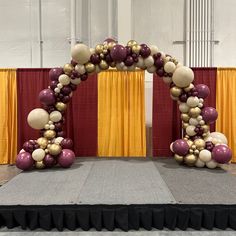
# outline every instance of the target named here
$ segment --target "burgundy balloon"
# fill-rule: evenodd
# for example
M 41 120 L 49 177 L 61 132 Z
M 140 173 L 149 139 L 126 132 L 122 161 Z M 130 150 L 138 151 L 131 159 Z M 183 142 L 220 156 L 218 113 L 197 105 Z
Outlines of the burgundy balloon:
M 77 85 L 73 84 L 68 85 L 70 86 L 72 91 L 75 91 L 77 89 Z
M 198 97 L 200 98 L 204 98 L 203 99 L 207 97 L 210 93 L 210 90 L 208 86 L 204 84 L 199 84 L 195 86 L 196 89 L 198 93 Z
M 78 63 L 72 59 L 70 63 L 71 64 L 73 64 L 71 65 L 75 67 Z
M 114 39 L 112 38 L 108 38 L 103 41 L 107 43 L 114 42 L 116 43 L 117 41 Z
M 90 60 L 94 65 L 95 63 L 95 65 L 100 63 L 101 60 L 98 54 L 92 54 L 90 58 Z
M 59 156 L 58 159 L 58 163 L 61 167 L 66 168 L 68 168 L 74 163 L 75 159 L 75 155 L 73 151 L 69 149 L 62 149 L 62 151 Z
M 79 76 L 79 75 L 78 71 L 74 70 L 72 71 L 72 75 L 74 78 L 78 78 Z
M 153 55 L 154 60 L 156 60 L 160 58 L 161 57 L 161 53 L 157 53 Z
M 57 81 L 59 76 L 64 73 L 63 68 L 52 68 L 49 72 L 49 78 L 53 81 Z
M 56 101 L 54 93 L 51 89 L 46 89 L 42 90 L 39 94 L 39 99 L 42 104 L 47 105 L 51 105 L 55 104 Z
M 86 81 L 88 77 L 88 75 L 86 74 L 84 74 L 80 76 L 81 81 Z
M 61 145 L 63 149 L 72 149 L 73 147 L 73 143 L 72 139 L 68 138 L 66 138 L 61 141 Z
M 65 137 L 65 132 L 63 131 L 59 131 L 58 133 L 57 131 L 57 136 L 60 137 Z
M 164 75 L 164 70 L 165 69 L 161 68 L 156 71 L 157 75 L 159 75 L 161 77 L 165 76 Z
M 127 54 L 126 48 L 123 46 L 118 44 L 116 45 L 111 49 L 111 54 L 110 52 L 111 57 L 113 60 L 113 61 L 117 62 L 121 62 L 126 58 Z
M 105 60 L 107 63 L 111 63 L 113 61 L 110 54 L 108 54 L 105 56 Z
M 215 122 L 218 116 L 218 113 L 215 108 L 211 107 L 204 107 L 201 112 L 201 114 L 203 118 L 203 119 L 206 123 L 210 123 L 210 124 Z
M 44 108 L 48 113 L 52 113 L 50 112 L 55 111 L 55 107 L 53 106 L 44 106 Z M 60 99 L 59 100 L 60 102 Z
M 225 145 L 218 145 L 214 147 L 212 151 L 212 156 L 213 160 L 215 160 L 217 162 L 222 164 L 227 163 L 231 160 L 232 156 L 232 151 Z
M 188 141 L 186 141 L 182 139 L 179 139 L 174 142 L 172 147 L 174 152 L 175 153 L 181 156 L 183 156 L 187 154 L 189 150 L 189 146 L 187 142 Z
M 70 100 L 70 96 L 65 96 L 60 100 L 64 103 L 68 103 Z
M 48 154 L 47 153 L 43 160 L 43 162 L 45 166 L 51 168 L 49 167 L 53 167 L 56 163 L 56 160 L 52 155 Z
M 154 61 L 154 65 L 158 68 L 160 68 L 164 66 L 164 62 L 162 58 L 159 58 Z
M 23 148 L 26 152 L 32 153 L 34 150 L 34 146 L 35 144 L 29 141 L 26 141 L 25 143 L 24 141 Z
M 56 122 L 55 124 L 54 122 L 55 130 L 55 131 L 60 132 L 58 131 L 62 131 L 63 126 L 62 122 Z
M 147 58 L 151 53 L 151 52 L 150 48 L 146 46 L 145 48 L 145 46 L 141 46 L 140 52 L 139 52 L 140 54 L 143 58 Z
M 51 81 L 50 86 L 51 89 L 53 90 L 57 87 L 58 81 Z
M 18 154 L 16 160 L 16 164 L 17 168 L 21 169 L 22 170 L 28 170 L 32 168 L 34 164 L 34 160 L 32 158 L 31 154 L 27 152 L 22 152 Z
M 127 66 L 132 66 L 134 62 L 132 56 L 129 56 L 125 59 L 124 64 Z
M 131 47 L 127 46 L 125 46 L 127 54 L 127 55 L 131 55 L 132 54 L 132 50 Z
M 66 85 L 68 86 L 63 86 L 63 87 L 60 92 L 64 95 L 69 95 L 71 92 L 72 91 L 70 86 Z

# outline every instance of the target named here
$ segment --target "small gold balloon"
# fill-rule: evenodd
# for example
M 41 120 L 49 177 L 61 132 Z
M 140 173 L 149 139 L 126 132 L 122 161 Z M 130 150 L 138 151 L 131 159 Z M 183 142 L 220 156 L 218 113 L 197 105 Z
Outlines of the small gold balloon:
M 199 150 L 195 149 L 197 150 L 194 150 L 194 154 L 197 155 L 199 155 Z
M 141 46 L 137 44 L 137 45 L 132 46 L 132 52 L 138 54 L 139 54 L 140 50 L 141 50 Z
M 206 133 L 203 133 L 202 136 L 205 137 L 209 134 Z
M 105 48 L 102 53 L 105 54 L 109 53 L 108 52 L 107 48 L 106 50 Z
M 111 62 L 110 65 L 110 67 L 114 67 L 112 68 L 116 67 L 116 63 L 115 62 Z
M 103 52 L 103 45 L 102 44 L 98 44 L 97 46 L 96 44 L 95 51 L 98 55 L 99 54 Z
M 185 92 L 189 92 L 193 87 L 194 89 L 194 85 L 191 83 L 188 87 L 184 88 Z
M 40 148 L 45 149 L 47 147 L 48 141 L 46 138 L 42 137 L 41 137 L 37 139 L 37 143 L 39 144 Z
M 55 106 L 56 107 L 58 111 L 64 111 L 67 107 L 67 105 L 65 103 L 61 102 L 57 102 Z
M 104 59 L 104 57 L 105 57 L 103 53 L 100 53 L 99 57 L 100 55 L 100 58 Z
M 189 126 L 189 124 L 184 122 L 182 124 L 182 128 L 185 129 Z
M 63 70 L 65 73 L 65 74 L 70 75 L 74 69 L 74 67 L 72 66 L 73 65 L 68 63 L 64 65 Z
M 112 42 L 108 43 L 108 49 L 110 50 L 117 44 L 115 42 Z
M 182 163 L 184 159 L 184 157 L 176 154 L 175 153 L 174 158 L 178 163 Z
M 130 40 L 129 42 L 128 40 L 127 46 L 131 47 L 135 45 L 139 45 L 138 44 L 135 40 Z
M 48 139 L 52 139 L 56 136 L 56 132 L 53 130 L 46 130 L 44 133 L 44 137 Z
M 61 151 L 62 149 L 60 145 L 56 144 L 52 144 L 49 148 L 50 149 L 48 149 L 50 154 L 53 155 L 58 155 Z
M 201 109 L 197 107 L 193 108 L 190 108 L 189 112 L 189 116 L 193 118 L 195 118 L 199 116 L 201 112 Z
M 108 44 L 104 44 L 103 47 L 104 50 L 108 50 L 109 49 Z
M 186 138 L 189 138 L 189 135 L 185 135 Z
M 193 149 L 189 149 L 189 153 L 192 154 L 193 154 L 194 150 L 193 152 Z
M 187 142 L 190 148 L 193 144 L 193 141 L 192 140 L 188 140 Z
M 192 166 L 190 165 L 194 165 L 197 160 L 197 157 L 193 154 L 189 154 L 185 156 L 184 159 L 184 160 L 186 164 Z
M 89 62 L 85 64 L 85 68 L 88 73 L 93 73 L 91 72 L 95 71 L 95 65 L 93 63 Z
M 109 66 L 105 60 L 101 60 L 100 64 L 99 62 L 99 66 L 102 70 L 106 70 L 110 67 Z
M 199 149 L 203 149 L 205 146 L 205 141 L 202 139 L 198 139 L 194 140 L 194 145 L 196 145 L 196 148 Z
M 177 87 L 178 86 L 175 86 L 171 88 L 170 91 L 171 95 L 172 95 L 176 97 L 180 96 L 181 95 L 182 89 Z
M 181 118 L 184 122 L 188 122 L 190 118 L 188 114 L 184 113 L 181 114 Z
M 194 150 L 196 149 L 196 145 L 194 144 L 190 147 Z
M 45 166 L 43 162 L 44 161 L 38 161 L 35 163 L 35 167 L 38 169 L 42 169 L 46 167 Z
M 206 133 L 210 130 L 210 126 L 208 125 L 204 125 L 200 127 L 203 128 L 204 133 Z

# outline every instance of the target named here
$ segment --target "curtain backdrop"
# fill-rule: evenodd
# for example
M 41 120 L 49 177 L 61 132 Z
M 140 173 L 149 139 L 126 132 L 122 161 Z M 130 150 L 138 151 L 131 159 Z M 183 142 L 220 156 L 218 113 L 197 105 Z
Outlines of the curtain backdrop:
M 67 118 L 65 126 L 65 131 L 67 131 L 67 137 L 73 138 L 75 152 L 77 156 L 96 156 L 97 152 L 97 83 L 96 76 L 88 78 L 87 82 L 82 82 L 78 87 L 76 92 L 74 92 L 72 100 L 67 109 Z M 18 69 L 17 72 L 18 105 L 19 109 L 18 116 L 18 121 L 19 133 L 18 131 L 19 148 L 22 148 L 22 144 L 27 140 L 31 139 L 35 139 L 39 137 L 39 131 L 33 129 L 28 125 L 27 120 L 28 113 L 33 109 L 41 106 L 38 97 L 39 92 L 43 89 L 47 88 L 50 83 L 48 73 L 50 69 L 43 69 Z
M 0 90 L 0 105 L 1 109 L 0 116 L 0 164 L 11 164 L 15 162 L 15 158 L 17 154 L 17 101 L 16 78 L 16 69 L 0 69 L 0 79 L 1 83 Z
M 77 156 L 97 156 L 97 105 L 98 107 L 97 100 L 98 102 L 97 95 L 97 75 L 92 75 L 94 76 L 89 76 L 87 80 L 82 82 L 78 85 L 77 90 L 73 93 L 73 97 L 68 106 L 67 112 L 66 125 L 66 129 L 65 129 L 67 136 L 73 139 L 75 152 Z
M 233 155 L 232 162 L 236 162 L 236 135 L 235 137 L 236 131 L 236 76 L 236 68 L 217 68 L 217 76 L 216 99 L 216 105 L 218 113 L 218 118 L 216 122 L 216 130 L 225 134 L 228 140 L 228 146 L 232 149 Z
M 206 98 L 204 105 L 207 106 L 216 107 L 216 84 L 217 72 L 217 68 L 192 68 L 192 69 L 194 72 L 194 83 L 197 84 L 205 84 L 209 87 L 210 91 L 210 95 Z M 211 131 L 214 132 L 215 130 L 215 123 L 214 123 L 209 127 L 211 127 Z
M 98 156 L 146 156 L 146 145 L 145 122 L 144 88 L 144 71 L 127 72 L 109 71 L 98 74 Z
M 152 122 L 153 128 L 153 156 L 166 157 L 173 156 L 169 148 L 171 142 L 181 137 L 181 127 L 180 114 L 178 109 L 177 102 L 171 99 L 169 89 L 169 85 L 165 84 L 159 76 L 155 75 L 153 77 L 153 118 Z

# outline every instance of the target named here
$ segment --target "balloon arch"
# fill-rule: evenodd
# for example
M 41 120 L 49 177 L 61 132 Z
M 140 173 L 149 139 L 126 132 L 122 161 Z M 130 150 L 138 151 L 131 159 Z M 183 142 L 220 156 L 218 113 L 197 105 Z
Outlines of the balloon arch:
M 109 38 L 101 44 L 96 45 L 95 49 L 89 47 L 83 44 L 76 44 L 72 50 L 72 60 L 62 68 L 54 68 L 49 71 L 50 86 L 39 93 L 39 99 L 43 106 L 32 110 L 28 115 L 27 121 L 32 128 L 40 130 L 41 137 L 36 140 L 31 140 L 27 141 L 23 144 L 23 148 L 17 156 L 16 163 L 17 167 L 23 170 L 27 170 L 34 167 L 39 168 L 52 167 L 57 164 L 65 168 L 71 166 L 75 159 L 75 155 L 73 151 L 73 141 L 65 136 L 63 130 L 64 114 L 73 92 L 79 84 L 87 79 L 88 75 L 109 69 L 111 67 L 121 71 L 125 70 L 132 71 L 138 68 L 142 70 L 146 70 L 150 73 L 155 73 L 162 78 L 165 83 L 169 84 L 171 98 L 178 102 L 181 115 L 184 137 L 173 142 L 170 147 L 175 159 L 179 163 L 183 163 L 189 166 L 216 168 L 219 164 L 228 163 L 233 155 L 227 145 L 227 139 L 222 133 L 216 132 L 210 133 L 209 128 L 209 124 L 214 122 L 217 118 L 218 114 L 214 107 L 204 107 L 204 100 L 210 93 L 209 88 L 203 84 L 194 85 L 194 73 L 190 68 L 183 66 L 174 58 L 158 50 L 157 46 L 148 46 L 144 44 L 139 45 L 136 41 L 130 40 L 126 46 L 122 46 L 114 40 Z

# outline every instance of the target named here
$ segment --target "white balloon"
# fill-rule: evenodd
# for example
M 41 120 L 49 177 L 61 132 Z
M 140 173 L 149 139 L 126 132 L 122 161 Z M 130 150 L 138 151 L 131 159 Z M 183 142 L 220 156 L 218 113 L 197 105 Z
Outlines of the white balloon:
M 34 128 L 35 129 L 43 129 L 46 124 L 47 124 L 49 120 L 49 116 L 48 112 L 41 108 L 38 108 L 34 109 L 28 114 L 27 121 L 30 127 Z
M 78 64 L 75 66 L 75 70 L 80 74 L 84 74 L 86 71 L 85 66 L 83 65 Z
M 211 169 L 213 169 L 217 167 L 217 162 L 213 161 L 215 160 L 211 160 L 205 164 L 207 165 L 206 166 Z
M 199 123 L 197 119 L 195 118 L 190 118 L 189 120 L 189 124 L 195 126 L 197 126 Z
M 19 153 L 21 153 L 25 152 L 24 148 L 23 150 L 22 148 Z
M 196 162 L 195 161 L 195 166 L 201 168 L 205 166 L 205 162 L 202 161 L 198 158 Z
M 154 62 L 154 60 L 152 56 L 148 56 L 148 57 L 144 59 L 144 63 L 146 67 L 150 67 L 153 66 Z
M 135 70 L 135 66 L 133 64 L 132 66 L 128 66 L 127 69 L 129 71 L 134 71 Z
M 75 78 L 77 79 L 72 79 L 69 81 L 73 84 L 77 85 L 81 83 L 81 79 L 79 78 Z
M 217 132 L 211 132 L 209 136 L 218 140 L 222 143 L 224 144 L 228 144 L 228 141 L 226 137 L 223 133 Z
M 199 159 L 204 162 L 208 162 L 212 159 L 212 155 L 210 151 L 206 149 L 204 149 L 200 151 L 199 155 Z
M 185 103 L 181 103 L 179 106 L 179 110 L 183 113 L 188 113 L 189 109 L 190 109 L 188 105 Z
M 199 102 L 199 101 L 198 97 L 194 96 L 196 97 L 191 96 L 187 99 L 187 102 L 188 106 L 193 107 L 194 107 L 198 106 Z
M 35 149 L 32 153 L 32 158 L 36 161 L 42 161 L 44 159 L 45 155 L 45 151 L 43 149 L 39 148 L 40 149 Z
M 158 47 L 156 45 L 152 45 L 149 47 L 151 51 L 151 55 L 157 54 L 158 52 Z
M 170 145 L 170 149 L 174 154 L 173 147 L 173 143 L 174 143 L 173 141 Z
M 189 86 L 190 84 L 194 79 L 194 74 L 192 70 L 188 67 L 184 66 L 180 66 L 182 67 L 178 67 L 174 72 L 172 78 L 173 82 L 179 87 L 183 88 Z
M 63 84 L 62 83 L 58 83 L 57 86 L 60 90 L 63 86 Z
M 58 87 L 54 89 L 55 94 L 56 93 L 60 93 L 60 89 Z
M 159 52 L 161 53 L 161 57 L 163 60 L 166 56 L 167 55 L 163 52 Z
M 51 124 L 49 128 L 51 129 L 49 130 L 54 130 L 55 129 L 55 125 Z
M 188 127 L 187 125 L 186 131 L 187 135 L 192 136 L 196 135 L 196 132 L 194 131 L 196 127 L 191 125 L 189 125 Z
M 62 74 L 61 76 L 60 74 L 58 81 L 59 79 L 59 82 L 63 85 L 68 85 L 70 82 L 70 77 L 68 75 L 64 74 Z
M 56 122 L 60 121 L 62 118 L 62 114 L 58 111 L 54 111 L 52 112 L 51 112 L 49 116 L 51 121 Z
M 144 59 L 141 57 L 139 57 L 138 60 L 137 65 L 136 63 L 137 67 L 142 68 L 144 67 Z
M 62 137 L 57 137 L 54 141 L 55 144 L 60 144 L 61 142 L 64 138 Z
M 71 52 L 72 58 L 72 59 L 78 63 L 83 64 L 87 63 L 89 61 L 91 54 L 90 49 L 87 45 L 83 44 L 76 44 L 72 50 Z
M 176 68 L 182 67 L 183 66 L 182 63 L 179 62 L 176 66 Z
M 49 123 L 48 125 L 47 123 L 44 127 L 45 129 L 49 129 L 50 127 Z
M 175 71 L 176 67 L 176 66 L 173 62 L 169 61 L 166 63 L 165 62 L 164 69 L 167 73 L 173 73 Z
M 95 54 L 95 48 L 90 48 L 90 52 L 91 54 Z
M 164 75 L 163 80 L 166 84 L 170 84 L 172 82 L 172 78 L 167 76 L 165 76 Z
M 153 65 L 153 66 L 147 68 L 147 71 L 150 73 L 154 73 L 155 72 L 157 68 Z

